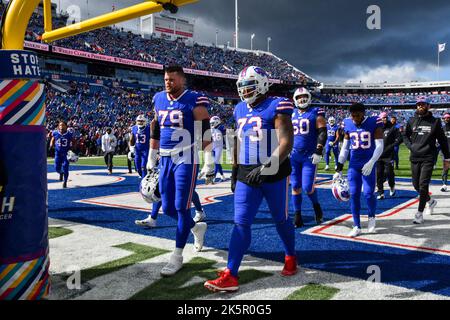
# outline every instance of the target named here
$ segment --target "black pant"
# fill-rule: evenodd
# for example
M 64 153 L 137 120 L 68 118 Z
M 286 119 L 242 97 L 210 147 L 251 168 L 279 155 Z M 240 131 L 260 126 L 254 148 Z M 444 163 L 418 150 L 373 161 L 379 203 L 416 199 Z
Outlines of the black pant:
M 111 172 L 113 167 L 113 157 L 114 153 L 112 152 L 107 152 L 109 153 L 105 153 L 104 157 L 105 163 L 107 166 L 109 171 Z
M 388 183 L 390 188 L 393 189 L 395 186 L 395 179 L 394 164 L 392 160 L 386 159 L 380 159 L 377 163 L 377 186 L 378 192 L 379 194 L 383 194 L 384 190 L 384 182 L 386 178 L 388 179 Z
M 432 176 L 434 164 L 434 160 L 426 160 L 424 161 L 411 161 L 411 165 L 412 177 L 413 185 L 416 191 L 419 192 L 420 198 L 418 211 L 423 212 L 427 203 L 431 199 L 429 195 L 429 186 Z

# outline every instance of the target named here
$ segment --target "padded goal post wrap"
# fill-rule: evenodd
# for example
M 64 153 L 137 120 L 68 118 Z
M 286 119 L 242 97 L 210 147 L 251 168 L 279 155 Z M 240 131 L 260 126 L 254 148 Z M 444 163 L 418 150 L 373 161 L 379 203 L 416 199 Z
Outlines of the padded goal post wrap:
M 48 295 L 50 283 L 49 272 L 48 222 L 47 207 L 47 175 L 45 113 L 45 100 L 44 85 L 40 81 L 39 59 L 35 53 L 22 50 L 0 50 L 0 211 L 0 300 L 25 299 L 40 299 Z

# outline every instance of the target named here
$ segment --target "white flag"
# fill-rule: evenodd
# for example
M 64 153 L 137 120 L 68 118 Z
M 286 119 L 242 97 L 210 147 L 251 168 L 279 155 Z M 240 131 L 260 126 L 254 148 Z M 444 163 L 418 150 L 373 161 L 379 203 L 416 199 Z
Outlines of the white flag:
M 439 53 L 445 51 L 446 45 L 446 43 L 442 43 L 444 44 L 438 44 L 438 47 Z

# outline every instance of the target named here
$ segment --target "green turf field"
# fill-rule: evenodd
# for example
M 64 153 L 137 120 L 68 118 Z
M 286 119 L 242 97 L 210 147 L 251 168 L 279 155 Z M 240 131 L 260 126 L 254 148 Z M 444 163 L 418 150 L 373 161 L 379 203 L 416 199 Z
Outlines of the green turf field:
M 396 176 L 403 177 L 410 177 L 411 175 L 409 157 L 409 152 L 405 145 L 401 145 L 400 152 L 400 159 L 399 170 L 396 170 Z M 105 166 L 104 162 L 103 157 L 91 157 L 80 158 L 80 159 L 77 163 L 77 165 Z M 127 167 L 127 160 L 125 154 L 120 156 L 114 156 L 113 162 L 116 167 Z M 325 165 L 323 160 L 319 165 L 319 173 L 334 173 L 334 159 L 335 158 L 331 157 L 330 162 L 330 171 L 324 171 Z M 433 173 L 433 178 L 441 178 L 442 172 L 442 159 L 440 156 L 436 168 Z M 231 169 L 231 165 L 226 162 L 226 157 L 224 152 L 224 162 L 223 167 L 226 171 Z M 53 163 L 53 159 L 49 158 L 48 161 L 49 165 Z

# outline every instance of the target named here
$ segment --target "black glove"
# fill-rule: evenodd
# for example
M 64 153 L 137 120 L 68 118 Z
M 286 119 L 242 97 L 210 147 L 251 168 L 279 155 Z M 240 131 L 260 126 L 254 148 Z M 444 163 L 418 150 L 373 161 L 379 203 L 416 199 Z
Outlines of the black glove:
M 247 180 L 250 185 L 259 185 L 263 183 L 268 177 L 268 175 L 266 175 L 262 174 L 264 169 L 269 166 L 270 166 L 270 163 L 266 163 L 268 164 L 263 164 L 255 168 L 246 176 Z
M 237 166 L 233 166 L 232 168 L 231 183 L 231 189 L 234 194 L 235 190 L 237 179 L 238 168 Z

